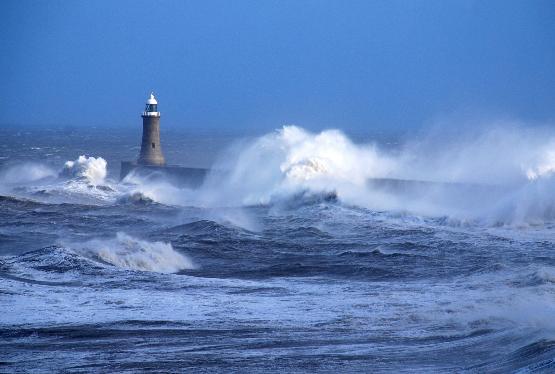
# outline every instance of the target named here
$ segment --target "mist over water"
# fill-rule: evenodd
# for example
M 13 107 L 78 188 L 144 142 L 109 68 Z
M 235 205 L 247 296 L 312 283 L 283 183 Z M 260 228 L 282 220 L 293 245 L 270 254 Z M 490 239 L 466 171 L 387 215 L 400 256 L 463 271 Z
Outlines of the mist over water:
M 378 141 L 360 142 L 337 130 L 314 132 L 290 125 L 258 138 L 239 140 L 220 151 L 205 182 L 198 188 L 185 187 L 158 176 L 131 174 L 119 182 L 113 152 L 92 147 L 67 159 L 50 159 L 51 148 L 29 160 L 29 149 L 16 142 L 0 170 L 0 304 L 5 308 L 0 323 L 0 350 L 7 353 L 2 362 L 9 370 L 37 371 L 58 368 L 76 371 L 103 370 L 131 373 L 147 366 L 166 372 L 197 368 L 209 370 L 352 371 L 420 371 L 424 372 L 554 370 L 555 328 L 551 317 L 555 311 L 555 189 L 555 132 L 545 128 L 530 129 L 504 124 L 447 137 L 435 132 L 407 140 L 391 148 Z M 40 369 L 31 356 L 48 363 Z M 61 154 L 76 145 L 59 145 Z M 108 351 L 114 360 L 103 359 Z

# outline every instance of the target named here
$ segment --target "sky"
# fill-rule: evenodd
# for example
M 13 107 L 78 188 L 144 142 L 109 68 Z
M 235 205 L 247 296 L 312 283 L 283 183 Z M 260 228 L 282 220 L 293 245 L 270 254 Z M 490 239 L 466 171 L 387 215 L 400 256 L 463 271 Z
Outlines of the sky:
M 163 126 L 194 131 L 233 133 L 266 132 L 290 123 L 313 130 L 339 128 L 349 132 L 410 132 L 442 118 L 510 118 L 533 122 L 549 122 L 555 120 L 555 0 L 496 1 L 419 0 L 212 1 L 208 0 L 190 1 L 41 1 L 2 1 L 3 20 L 0 26 L 0 65 L 4 107 L 0 113 L 0 125 L 129 128 L 141 125 L 140 113 L 151 90 L 158 96 Z

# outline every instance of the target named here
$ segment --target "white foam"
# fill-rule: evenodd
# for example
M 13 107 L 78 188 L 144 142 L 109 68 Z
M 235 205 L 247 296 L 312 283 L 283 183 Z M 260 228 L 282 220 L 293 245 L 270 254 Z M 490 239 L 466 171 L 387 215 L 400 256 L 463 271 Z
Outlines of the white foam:
M 106 262 L 115 266 L 127 269 L 165 273 L 173 273 L 185 269 L 193 269 L 195 267 L 190 259 L 174 250 L 171 243 L 159 242 L 151 242 L 135 238 L 124 233 L 120 232 L 112 239 L 97 239 L 81 243 L 74 243 L 64 244 L 78 253 L 88 257 Z
M 61 174 L 64 176 L 82 178 L 92 185 L 98 185 L 103 183 L 107 174 L 107 161 L 101 157 L 89 157 L 82 155 L 77 160 L 71 161 L 67 161 L 65 164 Z
M 532 166 L 527 168 L 526 175 L 529 180 L 535 180 L 539 178 L 551 176 L 555 171 L 555 144 L 551 144 L 549 148 L 545 149 L 540 153 L 539 160 Z
M 243 147 L 234 154 L 226 154 L 220 163 L 214 167 L 218 170 L 229 170 L 228 174 L 223 177 L 217 173 L 210 176 L 201 193 L 203 203 L 234 205 L 267 203 L 280 196 L 289 196 L 303 190 L 326 191 L 336 189 L 343 185 L 363 186 L 369 177 L 387 177 L 395 167 L 394 160 L 379 152 L 375 145 L 369 144 L 359 146 L 352 143 L 344 134 L 337 130 L 327 130 L 315 135 L 296 126 L 285 126 L 280 130 L 262 137 Z
M 138 196 L 142 196 L 158 203 L 169 205 L 182 205 L 186 204 L 189 195 L 191 191 L 186 188 L 180 188 L 162 179 L 152 179 L 132 172 L 126 176 L 120 188 L 126 197 Z

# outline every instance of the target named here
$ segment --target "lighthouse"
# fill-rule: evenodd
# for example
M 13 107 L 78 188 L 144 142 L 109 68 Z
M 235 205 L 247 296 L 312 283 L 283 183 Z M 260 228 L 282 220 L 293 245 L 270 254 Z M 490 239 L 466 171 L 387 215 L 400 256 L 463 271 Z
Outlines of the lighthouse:
M 121 161 L 120 178 L 124 182 L 128 176 L 132 177 L 129 181 L 133 183 L 133 177 L 161 178 L 172 183 L 189 188 L 196 188 L 201 186 L 209 172 L 208 168 L 188 167 L 176 165 L 167 165 L 161 150 L 160 135 L 160 113 L 158 110 L 158 103 L 152 92 L 147 100 L 145 109 L 142 114 L 143 124 L 142 142 L 139 157 L 137 161 Z
M 150 166 L 165 166 L 165 160 L 161 150 L 160 137 L 160 113 L 157 107 L 158 103 L 152 92 L 146 102 L 146 106 L 144 112 L 142 113 L 143 123 L 143 128 L 141 148 L 139 158 L 137 162 L 139 165 Z

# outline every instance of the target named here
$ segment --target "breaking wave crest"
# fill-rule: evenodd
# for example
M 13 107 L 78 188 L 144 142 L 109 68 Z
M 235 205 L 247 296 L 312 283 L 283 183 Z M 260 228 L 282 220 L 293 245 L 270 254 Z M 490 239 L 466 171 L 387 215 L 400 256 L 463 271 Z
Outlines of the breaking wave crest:
M 71 249 L 84 256 L 122 268 L 134 270 L 167 273 L 174 273 L 186 269 L 194 269 L 195 267 L 190 259 L 174 250 L 170 243 L 160 242 L 152 242 L 138 239 L 121 232 L 111 239 L 96 239 L 81 243 L 71 243 L 67 245 Z
M 65 162 L 63 168 L 58 171 L 49 166 L 36 163 L 25 163 L 13 165 L 0 173 L 0 192 L 7 195 L 49 203 L 68 203 L 95 204 L 115 201 L 119 193 L 117 183 L 107 179 L 107 162 L 101 157 L 89 157 L 82 155 L 75 160 Z
M 201 192 L 204 201 L 212 203 L 245 205 L 266 204 L 284 197 L 298 194 L 304 190 L 332 192 L 345 186 L 355 186 L 362 188 L 368 178 L 387 176 L 395 166 L 395 160 L 381 153 L 374 144 L 356 145 L 338 130 L 327 130 L 316 135 L 294 126 L 287 126 L 276 132 L 261 137 L 234 154 L 225 154 L 225 160 L 214 168 L 228 172 L 212 174 Z
M 98 158 L 81 155 L 77 160 L 67 161 L 60 175 L 75 178 L 82 179 L 93 185 L 98 185 L 103 183 L 107 175 L 107 161 L 101 157 Z

